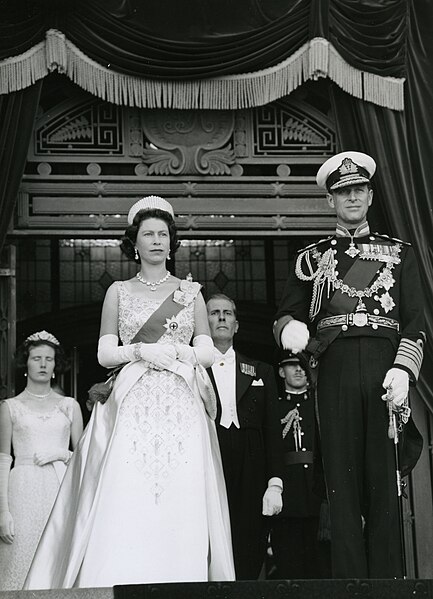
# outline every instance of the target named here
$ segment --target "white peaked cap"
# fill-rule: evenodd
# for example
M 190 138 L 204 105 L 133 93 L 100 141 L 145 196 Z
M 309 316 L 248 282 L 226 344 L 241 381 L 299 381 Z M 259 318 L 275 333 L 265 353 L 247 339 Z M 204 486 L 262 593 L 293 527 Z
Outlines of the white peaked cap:
M 316 181 L 319 187 L 324 188 L 330 191 L 350 185 L 369 183 L 376 170 L 376 164 L 373 158 L 365 153 L 354 151 L 346 151 L 335 155 L 325 161 L 319 169 L 316 176 Z
M 158 196 L 147 196 L 139 200 L 130 208 L 127 219 L 128 224 L 132 224 L 135 216 L 139 211 L 144 210 L 158 209 L 167 212 L 174 218 L 174 212 L 172 207 L 170 203 L 166 200 Z

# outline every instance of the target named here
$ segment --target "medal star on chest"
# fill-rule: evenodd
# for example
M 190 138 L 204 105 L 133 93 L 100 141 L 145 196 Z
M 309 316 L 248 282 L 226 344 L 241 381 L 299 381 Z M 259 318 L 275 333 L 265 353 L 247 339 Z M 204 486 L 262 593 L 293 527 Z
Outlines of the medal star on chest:
M 171 318 L 166 318 L 166 322 L 163 326 L 168 330 L 166 331 L 176 331 L 179 327 L 179 323 L 176 318 L 176 316 L 172 316 Z
M 379 297 L 379 301 L 382 307 L 385 312 L 386 313 L 390 312 L 395 306 L 395 303 L 391 295 L 387 292 L 383 294 Z

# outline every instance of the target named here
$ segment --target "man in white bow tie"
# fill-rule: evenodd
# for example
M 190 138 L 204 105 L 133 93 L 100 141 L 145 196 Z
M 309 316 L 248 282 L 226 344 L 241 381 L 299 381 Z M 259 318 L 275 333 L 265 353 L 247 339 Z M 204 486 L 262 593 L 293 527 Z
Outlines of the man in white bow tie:
M 229 505 L 236 576 L 238 580 L 253 580 L 258 578 L 264 561 L 268 525 L 265 516 L 277 515 L 282 509 L 282 444 L 277 409 L 278 395 L 274 373 L 270 365 L 241 355 L 233 349 L 233 338 L 239 328 L 234 301 L 224 294 L 212 295 L 207 304 L 208 317 L 211 334 L 215 347 L 215 363 L 208 371 L 217 395 L 217 412 L 216 423 L 221 452 Z

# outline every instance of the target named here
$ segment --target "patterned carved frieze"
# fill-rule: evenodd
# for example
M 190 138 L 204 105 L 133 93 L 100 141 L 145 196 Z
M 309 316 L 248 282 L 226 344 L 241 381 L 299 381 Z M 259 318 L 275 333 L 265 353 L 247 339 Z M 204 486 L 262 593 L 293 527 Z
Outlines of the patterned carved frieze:
M 162 110 L 160 111 L 142 111 L 141 115 L 143 132 L 149 141 L 143 151 L 142 157 L 143 163 L 147 166 L 149 175 L 230 175 L 230 165 L 236 163 L 232 146 L 228 142 L 233 135 L 234 116 L 232 111 L 210 111 Z
M 73 101 L 66 100 L 42 112 L 36 123 L 12 230 L 16 236 L 31 231 L 80 231 L 87 234 L 123 230 L 128 207 L 139 198 L 149 194 L 162 195 L 174 204 L 181 230 L 195 233 L 216 231 L 243 234 L 259 230 L 269 234 L 291 234 L 292 229 L 315 232 L 327 231 L 331 221 L 329 208 L 315 181 L 316 166 L 335 150 L 335 131 L 326 114 L 307 102 L 290 98 L 251 110 L 229 111 L 205 110 L 148 110 L 114 106 L 88 96 Z

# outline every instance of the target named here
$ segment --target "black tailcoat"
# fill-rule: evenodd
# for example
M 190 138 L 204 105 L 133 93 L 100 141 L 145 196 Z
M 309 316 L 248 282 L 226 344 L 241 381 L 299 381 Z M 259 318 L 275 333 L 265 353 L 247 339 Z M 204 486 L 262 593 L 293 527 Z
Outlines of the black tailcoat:
M 265 555 L 267 533 L 265 519 L 262 515 L 262 500 L 269 479 L 273 477 L 282 477 L 282 452 L 280 426 L 277 411 L 278 396 L 274 372 L 271 366 L 263 362 L 250 359 L 236 352 L 236 398 L 239 430 L 232 424 L 229 429 L 220 426 L 221 408 L 218 389 L 211 368 L 208 369 L 217 397 L 217 410 L 216 425 L 220 446 L 229 505 L 236 575 L 237 579 L 258 579 Z

